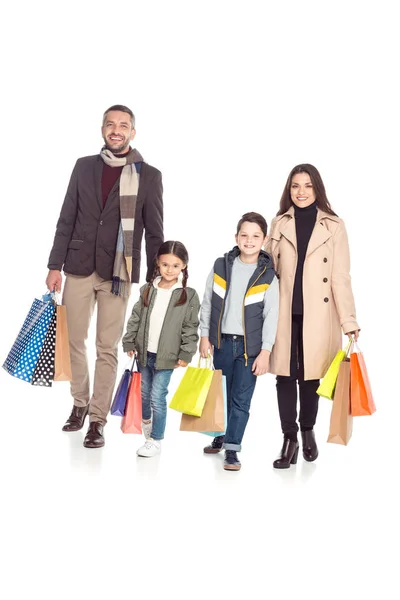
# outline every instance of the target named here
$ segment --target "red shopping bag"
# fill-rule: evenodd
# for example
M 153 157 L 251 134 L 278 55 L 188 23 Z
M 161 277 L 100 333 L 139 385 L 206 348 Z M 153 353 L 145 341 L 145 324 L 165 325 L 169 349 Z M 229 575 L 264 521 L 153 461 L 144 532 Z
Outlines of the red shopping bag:
M 137 371 L 133 371 L 130 385 L 126 404 L 125 413 L 121 422 L 121 429 L 123 433 L 135 433 L 142 434 L 142 410 L 141 387 L 141 374 Z
M 352 352 L 350 355 L 350 360 L 351 376 L 350 374 L 351 386 L 350 394 L 351 402 L 351 416 L 358 416 L 371 415 L 377 410 L 374 402 L 364 357 L 357 344 L 355 343 L 356 352 Z

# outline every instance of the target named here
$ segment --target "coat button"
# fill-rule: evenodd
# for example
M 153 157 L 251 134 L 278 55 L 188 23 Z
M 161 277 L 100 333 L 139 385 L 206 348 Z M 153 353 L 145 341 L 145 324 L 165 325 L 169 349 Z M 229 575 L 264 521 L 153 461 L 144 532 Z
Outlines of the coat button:
M 323 282 L 326 282 L 324 283 L 328 282 L 328 280 L 325 276 L 325 278 L 323 278 Z
M 329 300 L 329 298 L 325 297 L 324 299 L 324 303 L 325 301 L 327 303 Z
M 280 279 L 280 275 L 277 273 L 276 272 L 276 276 L 278 280 Z
M 101 222 L 98 224 L 103 225 L 103 221 L 99 221 Z
M 324 263 L 326 263 L 328 259 L 325 257 L 323 260 Z
M 278 260 L 280 257 L 280 252 L 277 256 Z

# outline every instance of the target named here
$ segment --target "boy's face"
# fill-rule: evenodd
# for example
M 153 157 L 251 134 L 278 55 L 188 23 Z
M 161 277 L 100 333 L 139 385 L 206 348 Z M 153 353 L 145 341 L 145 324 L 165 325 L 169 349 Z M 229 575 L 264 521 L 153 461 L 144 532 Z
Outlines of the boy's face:
M 238 246 L 243 257 L 248 260 L 254 257 L 254 262 L 256 262 L 260 252 L 268 237 L 264 236 L 263 232 L 258 224 L 247 221 L 243 223 L 239 232 L 235 237 Z

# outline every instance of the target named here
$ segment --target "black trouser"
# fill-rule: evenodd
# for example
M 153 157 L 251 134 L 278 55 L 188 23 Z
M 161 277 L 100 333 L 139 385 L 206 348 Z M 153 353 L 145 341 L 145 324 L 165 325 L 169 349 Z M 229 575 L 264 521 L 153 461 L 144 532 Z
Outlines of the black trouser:
M 319 380 L 304 380 L 303 332 L 303 315 L 292 315 L 292 332 L 290 366 L 290 376 L 277 376 L 277 389 L 278 403 L 282 429 L 283 433 L 295 439 L 299 428 L 297 424 L 297 380 L 299 385 L 300 405 L 300 413 L 299 417 L 300 427 L 302 431 L 309 430 L 313 428 L 317 417 L 319 397 L 316 392 L 319 385 Z

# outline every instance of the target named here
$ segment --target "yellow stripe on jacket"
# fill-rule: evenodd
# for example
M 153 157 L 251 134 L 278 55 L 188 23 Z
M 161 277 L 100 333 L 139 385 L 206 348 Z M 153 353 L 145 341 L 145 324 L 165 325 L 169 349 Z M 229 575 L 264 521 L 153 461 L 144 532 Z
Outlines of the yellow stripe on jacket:
M 217 295 L 223 299 L 225 297 L 226 291 L 226 281 L 221 277 L 215 273 L 214 272 L 213 290 Z
M 245 301 L 245 306 L 247 306 L 258 302 L 262 302 L 264 298 L 265 293 L 269 286 L 269 284 L 263 284 L 251 287 L 246 294 Z

